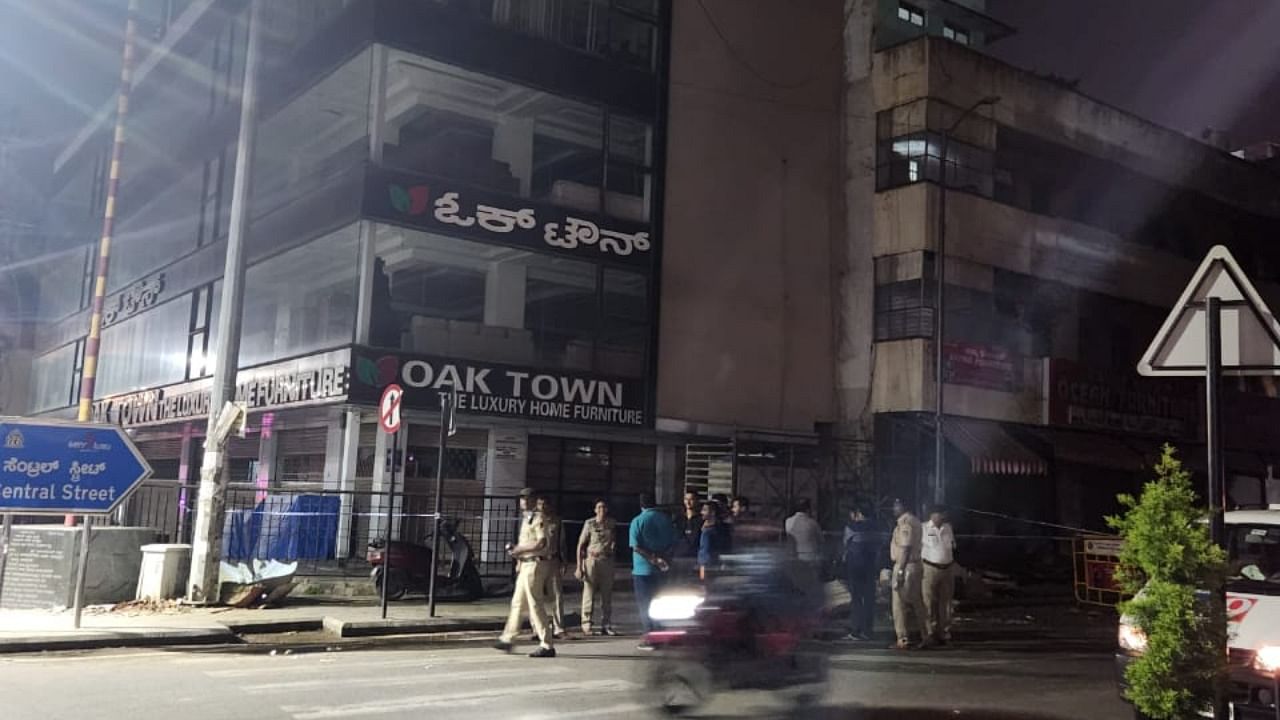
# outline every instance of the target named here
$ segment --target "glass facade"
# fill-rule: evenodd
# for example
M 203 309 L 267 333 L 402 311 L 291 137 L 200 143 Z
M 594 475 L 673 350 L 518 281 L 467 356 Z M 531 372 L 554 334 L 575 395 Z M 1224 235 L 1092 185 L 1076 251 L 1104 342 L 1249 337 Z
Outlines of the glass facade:
M 65 407 L 72 403 L 76 394 L 73 381 L 73 373 L 77 358 L 79 343 L 74 343 L 54 350 L 36 359 L 33 365 L 33 384 L 31 402 L 33 412 L 40 412 Z
M 240 352 L 240 367 L 246 367 L 349 343 L 353 340 L 358 282 L 358 224 L 354 224 L 251 266 L 246 273 L 243 322 Z
M 200 224 L 203 166 L 197 165 L 172 182 L 154 192 L 123 193 L 121 197 L 121 216 L 111 248 L 111 261 L 107 292 L 112 293 L 125 287 L 155 270 L 196 249 Z
M 620 259 L 586 246 L 576 253 L 554 244 L 523 249 L 472 236 L 358 220 L 355 202 L 322 218 L 297 218 L 295 210 L 324 199 L 375 161 L 382 168 L 456 182 L 462 193 L 471 188 L 597 223 L 605 216 L 630 232 L 649 231 L 654 201 L 654 119 L 623 112 L 574 83 L 527 81 L 561 88 L 556 92 L 479 72 L 386 46 L 370 44 L 335 50 L 328 71 L 317 66 L 309 85 L 282 104 L 265 104 L 253 163 L 252 225 L 239 362 L 242 369 L 355 343 L 362 267 L 370 273 L 370 337 L 358 341 L 407 352 L 641 379 L 647 372 L 655 309 L 644 255 Z M 131 146 L 132 177 L 122 187 L 108 292 L 117 293 L 158 272 L 169 272 L 163 302 L 104 329 L 97 396 L 107 397 L 212 375 L 222 288 L 206 255 L 188 256 L 227 237 L 235 159 L 234 109 L 244 69 L 244 16 L 219 17 L 183 54 L 161 62 L 139 85 L 131 136 L 148 139 Z M 437 1 L 438 7 L 465 10 L 472 19 L 593 53 L 630 68 L 652 69 L 657 57 L 657 0 Z M 281 0 L 266 7 L 265 72 L 297 74 L 296 53 L 362 0 Z M 83 151 L 82 167 L 54 201 L 62 216 L 50 225 L 70 243 L 91 244 L 101 222 L 106 159 Z M 42 277 L 42 315 L 58 320 L 84 308 L 88 295 L 90 247 Z M 69 405 L 78 371 L 80 340 L 47 352 L 36 360 L 34 403 L 38 412 Z M 187 7 L 175 0 L 155 0 L 158 33 Z M 375 263 L 361 265 L 362 221 Z M 66 326 L 53 335 L 66 343 L 77 329 Z M 529 42 L 510 33 L 513 45 Z
M 600 212 L 635 222 L 648 222 L 652 203 L 652 127 L 647 121 L 614 113 L 604 107 L 581 102 L 398 51 L 389 54 L 383 164 L 390 168 L 431 174 L 482 188 L 588 212 Z
M 254 215 L 260 216 L 320 188 L 336 177 L 361 165 L 368 160 L 372 49 L 366 49 L 317 82 L 277 112 L 261 122 L 254 161 Z
M 651 69 L 656 62 L 658 13 L 657 0 L 541 0 L 535 3 L 524 0 L 438 0 L 439 4 L 471 17 L 488 21 L 505 28 L 602 56 L 627 65 Z
M 99 368 L 96 391 L 98 396 L 106 396 L 179 382 L 185 379 L 187 364 L 187 336 L 191 311 L 190 296 L 184 295 L 103 330 L 99 358 Z
M 430 354 L 507 363 L 578 370 L 633 377 L 643 376 L 650 328 L 646 278 L 640 274 L 579 261 L 385 225 L 374 226 L 377 263 L 372 307 L 374 344 Z

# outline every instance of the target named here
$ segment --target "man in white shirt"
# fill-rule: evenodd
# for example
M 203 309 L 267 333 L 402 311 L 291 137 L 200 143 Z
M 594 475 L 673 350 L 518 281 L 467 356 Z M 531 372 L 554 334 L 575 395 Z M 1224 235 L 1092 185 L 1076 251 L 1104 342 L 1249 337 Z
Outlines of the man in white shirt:
M 819 566 L 822 558 L 822 533 L 820 525 L 811 515 L 811 505 L 808 499 L 802 499 L 798 502 L 796 512 L 785 521 L 785 531 L 794 546 L 797 558 L 814 567 Z
M 953 529 L 947 521 L 945 510 L 939 506 L 932 510 L 929 522 L 924 525 L 922 549 L 923 571 L 923 595 L 929 636 L 938 643 L 944 644 L 950 641 L 954 587 L 953 569 L 954 565 L 955 541 Z

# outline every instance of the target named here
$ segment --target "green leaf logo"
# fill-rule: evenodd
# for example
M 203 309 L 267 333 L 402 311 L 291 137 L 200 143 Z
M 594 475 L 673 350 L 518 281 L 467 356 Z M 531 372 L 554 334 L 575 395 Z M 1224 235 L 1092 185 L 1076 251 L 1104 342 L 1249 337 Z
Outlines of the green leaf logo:
M 357 376 L 362 383 L 372 386 L 377 386 L 378 382 L 378 368 L 375 362 L 369 358 L 361 356 L 356 359 L 356 372 Z
M 410 195 L 405 188 L 395 184 L 389 185 L 390 202 L 394 209 L 405 214 L 409 212 L 412 204 Z

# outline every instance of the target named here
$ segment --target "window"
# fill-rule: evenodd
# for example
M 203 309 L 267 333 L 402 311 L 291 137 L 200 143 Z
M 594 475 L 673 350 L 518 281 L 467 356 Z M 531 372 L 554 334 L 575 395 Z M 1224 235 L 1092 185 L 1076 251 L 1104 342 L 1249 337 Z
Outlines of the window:
M 61 347 L 37 358 L 33 365 L 33 386 L 31 402 L 31 411 L 38 412 L 65 407 L 73 404 L 75 393 L 73 371 L 77 353 L 78 342 Z
M 943 32 L 943 36 L 960 44 L 966 45 L 970 45 L 970 37 L 967 31 L 949 23 L 944 25 Z
M 187 379 L 197 379 L 211 374 L 214 359 L 210 352 L 213 346 L 210 340 L 212 333 L 210 329 L 211 319 L 217 315 L 214 302 L 220 302 L 220 282 L 216 285 L 210 285 L 196 290 L 193 295 L 192 314 L 188 343 L 188 358 Z
M 934 298 L 936 294 L 931 253 L 909 253 L 911 254 L 883 256 L 875 259 L 874 338 L 876 342 L 914 338 L 930 338 L 933 334 Z
M 374 232 L 380 277 L 375 280 L 374 321 L 390 325 L 375 332 L 374 343 L 419 352 L 495 362 L 584 370 L 631 377 L 642 376 L 646 366 L 651 307 L 644 275 L 581 261 L 378 224 Z
M 358 224 L 352 224 L 342 229 L 249 267 L 246 275 L 240 366 L 246 367 L 329 348 L 351 342 L 353 338 L 357 290 Z
M 297 198 L 305 196 L 368 160 L 369 102 L 373 49 L 366 49 L 304 92 L 262 123 L 253 166 L 254 178 L 254 216 L 260 216 Z M 232 159 L 225 174 L 224 204 L 229 206 Z M 397 122 L 394 112 L 388 123 Z
M 604 213 L 634 222 L 648 222 L 652 198 L 652 125 L 644 120 L 615 113 L 607 109 L 485 76 L 407 53 L 393 52 L 389 58 L 387 140 L 383 148 L 384 166 L 439 176 L 477 187 L 588 212 Z
M 989 197 L 995 194 L 994 152 L 953 137 L 946 138 L 940 132 L 924 129 L 922 112 L 902 112 L 901 108 L 881 112 L 878 117 L 877 190 L 884 190 L 926 180 L 936 182 L 942 180 L 944 167 L 947 186 Z M 983 123 L 982 118 L 969 118 L 967 122 Z M 930 116 L 930 126 L 935 126 L 939 118 Z M 910 121 L 901 121 L 898 116 L 906 117 Z
M 925 13 L 922 9 L 906 3 L 899 3 L 897 13 L 899 19 L 903 21 L 922 28 L 925 24 Z
M 190 297 L 185 295 L 103 330 L 100 352 L 100 365 L 97 383 L 98 394 L 104 397 L 179 382 L 185 378 L 188 361 L 188 333 L 191 311 Z
M 486 0 L 451 0 L 456 6 L 470 5 L 483 17 L 500 26 L 614 59 L 622 63 L 651 70 L 655 59 L 658 13 L 656 0 L 547 0 L 543 2 L 517 2 Z M 448 5 L 450 0 L 436 0 Z
M 112 244 L 107 292 L 114 292 L 147 275 L 161 266 L 196 249 L 199 231 L 204 172 L 203 165 L 196 168 L 158 188 L 139 187 L 132 192 L 123 192 L 121 200 L 121 218 L 117 226 L 116 237 Z

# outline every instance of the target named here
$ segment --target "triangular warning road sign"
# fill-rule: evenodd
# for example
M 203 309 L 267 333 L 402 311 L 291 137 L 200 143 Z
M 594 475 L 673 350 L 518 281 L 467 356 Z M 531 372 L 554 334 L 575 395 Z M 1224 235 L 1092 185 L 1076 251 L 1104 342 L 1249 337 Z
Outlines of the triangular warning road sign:
M 1220 299 L 1223 373 L 1231 375 L 1280 375 L 1280 325 L 1225 246 L 1216 246 L 1208 253 L 1139 363 L 1138 373 L 1148 376 L 1203 376 L 1206 370 L 1206 336 L 1205 307 L 1207 298 L 1215 297 Z

